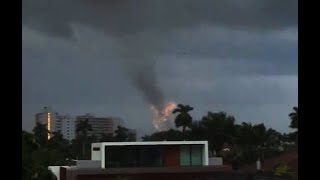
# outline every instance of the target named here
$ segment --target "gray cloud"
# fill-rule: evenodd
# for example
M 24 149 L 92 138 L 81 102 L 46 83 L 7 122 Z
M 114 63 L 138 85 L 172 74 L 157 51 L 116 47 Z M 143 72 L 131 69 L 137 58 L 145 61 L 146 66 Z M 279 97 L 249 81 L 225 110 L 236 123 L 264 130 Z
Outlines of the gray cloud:
M 90 112 L 100 115 L 108 115 L 121 116 L 127 121 L 129 126 L 152 130 L 151 115 L 149 104 L 161 104 L 166 100 L 172 99 L 180 103 L 187 103 L 195 107 L 194 115 L 197 120 L 208 111 L 224 110 L 234 115 L 240 121 L 263 122 L 282 131 L 287 131 L 288 119 L 287 115 L 297 102 L 297 1 L 252 0 L 240 1 L 233 0 L 225 1 L 196 1 L 186 0 L 182 2 L 177 0 L 163 1 L 142 0 L 137 2 L 122 0 L 101 1 L 97 0 L 69 0 L 65 1 L 57 0 L 24 0 L 23 6 L 23 127 L 30 129 L 34 114 L 43 106 L 51 105 L 58 111 L 62 113 L 80 114 Z
M 72 34 L 72 24 L 82 24 L 91 26 L 100 29 L 105 32 L 113 34 L 122 34 L 140 32 L 150 28 L 156 31 L 166 31 L 175 28 L 186 28 L 202 24 L 213 24 L 233 28 L 254 29 L 259 30 L 280 29 L 297 25 L 297 0 L 262 0 L 258 1 L 252 0 L 245 0 L 240 2 L 236 0 L 227 0 L 223 1 L 211 0 L 186 0 L 182 1 L 176 0 L 163 0 L 165 1 L 149 0 L 132 1 L 126 0 L 111 0 L 107 1 L 95 0 L 69 0 L 65 1 L 59 0 L 43 0 L 40 2 L 36 0 L 27 0 L 23 2 L 23 22 L 24 24 L 53 35 L 68 37 Z

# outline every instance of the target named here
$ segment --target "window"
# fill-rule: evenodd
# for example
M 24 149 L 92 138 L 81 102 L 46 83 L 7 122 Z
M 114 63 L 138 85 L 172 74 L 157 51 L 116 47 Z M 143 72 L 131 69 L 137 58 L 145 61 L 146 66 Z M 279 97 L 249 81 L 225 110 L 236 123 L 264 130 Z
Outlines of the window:
M 194 166 L 201 166 L 202 164 L 202 150 L 201 145 L 192 145 L 191 148 L 191 165 Z
M 93 151 L 100 151 L 100 147 L 93 147 Z
M 138 155 L 139 159 L 138 161 L 139 163 L 139 167 L 161 167 L 162 165 L 162 147 L 160 146 L 156 146 L 152 145 L 148 146 L 147 145 L 145 146 L 138 146 L 139 156 Z
M 130 145 L 132 146 L 105 146 L 105 167 L 113 168 L 126 167 L 160 167 L 162 166 L 162 162 L 161 153 L 162 147 L 160 146 L 154 146 L 152 145 L 148 146 L 140 145 L 134 146 Z
M 183 145 L 181 146 L 180 147 L 180 166 L 201 166 L 202 164 L 202 146 L 200 145 Z
M 190 154 L 190 145 L 182 145 L 180 148 L 180 166 L 190 166 L 191 159 Z
M 106 146 L 105 149 L 105 167 L 115 168 L 122 167 L 136 167 L 137 165 L 137 149 L 132 146 Z

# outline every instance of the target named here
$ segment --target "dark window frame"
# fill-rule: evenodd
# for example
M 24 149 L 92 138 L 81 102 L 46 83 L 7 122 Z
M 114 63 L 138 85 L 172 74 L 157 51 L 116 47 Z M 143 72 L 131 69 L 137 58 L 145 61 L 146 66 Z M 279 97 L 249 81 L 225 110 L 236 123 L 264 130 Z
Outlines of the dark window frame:
M 185 144 L 187 145 L 182 145 L 179 147 L 186 146 L 187 146 L 189 150 L 188 153 L 189 151 L 189 161 L 190 161 L 188 165 L 181 165 L 181 164 L 180 162 L 180 167 L 198 167 L 203 166 L 203 145 L 199 144 Z M 192 147 L 194 147 L 195 146 L 199 146 L 200 148 L 200 158 L 201 156 L 200 161 L 201 159 L 200 165 L 193 165 L 192 162 Z M 180 149 L 180 154 L 181 152 L 181 147 Z M 180 160 L 181 162 L 181 159 Z
M 93 147 L 93 151 L 100 151 L 100 147 Z

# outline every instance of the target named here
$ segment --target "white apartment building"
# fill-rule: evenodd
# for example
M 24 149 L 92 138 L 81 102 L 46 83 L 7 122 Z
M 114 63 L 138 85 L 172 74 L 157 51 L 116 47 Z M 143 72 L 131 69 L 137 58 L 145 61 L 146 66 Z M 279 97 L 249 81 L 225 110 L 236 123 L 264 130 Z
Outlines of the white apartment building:
M 69 115 L 61 115 L 56 112 L 52 111 L 51 108 L 45 107 L 44 107 L 42 111 L 42 112 L 36 114 L 35 117 L 35 122 L 38 123 L 45 125 L 50 133 L 48 133 L 48 139 L 49 139 L 53 136 L 53 132 L 57 132 L 60 131 L 64 138 L 70 141 L 75 138 L 75 133 L 76 135 L 75 128 L 75 118 Z
M 91 126 L 92 127 L 92 131 L 88 131 L 88 135 L 94 135 L 98 137 L 99 137 L 103 134 L 114 134 L 114 132 L 117 128 L 119 126 L 123 126 L 124 124 L 123 120 L 119 118 L 109 117 L 97 117 L 90 114 L 84 114 L 86 115 L 76 117 L 76 124 L 82 121 L 88 120 L 88 122 Z
M 122 119 L 114 117 L 97 117 L 90 114 L 86 114 L 82 116 L 78 116 L 76 117 L 68 115 L 61 115 L 56 112 L 53 112 L 50 108 L 44 107 L 42 112 L 35 114 L 35 121 L 46 126 L 50 133 L 48 133 L 48 140 L 53 136 L 53 132 L 57 132 L 60 131 L 64 138 L 70 141 L 76 137 L 76 130 L 77 124 L 81 121 L 88 120 L 88 123 L 92 126 L 92 131 L 88 131 L 88 135 L 94 135 L 100 138 L 102 134 L 114 134 L 114 132 L 118 126 L 124 126 L 124 123 Z M 132 131 L 135 133 L 137 132 Z
M 70 141 L 74 139 L 76 135 L 76 129 L 75 122 L 75 118 L 69 115 L 57 115 L 56 118 L 55 125 L 55 129 L 56 131 L 60 131 L 64 138 Z

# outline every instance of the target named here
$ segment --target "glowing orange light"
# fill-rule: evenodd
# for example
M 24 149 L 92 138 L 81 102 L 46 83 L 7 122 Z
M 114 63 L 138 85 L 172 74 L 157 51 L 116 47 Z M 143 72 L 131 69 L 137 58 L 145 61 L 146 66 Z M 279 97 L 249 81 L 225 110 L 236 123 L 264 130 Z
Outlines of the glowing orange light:
M 48 135 L 48 139 L 52 138 L 51 137 L 51 133 L 50 135 L 51 129 L 51 115 L 49 111 L 47 114 L 47 125 Z
M 168 120 L 168 118 L 171 114 L 172 112 L 176 107 L 177 106 L 175 102 L 171 101 L 169 101 L 162 109 L 158 109 L 154 106 L 151 106 L 151 109 L 153 113 L 153 123 L 154 127 L 158 130 L 161 130 L 161 125 Z

